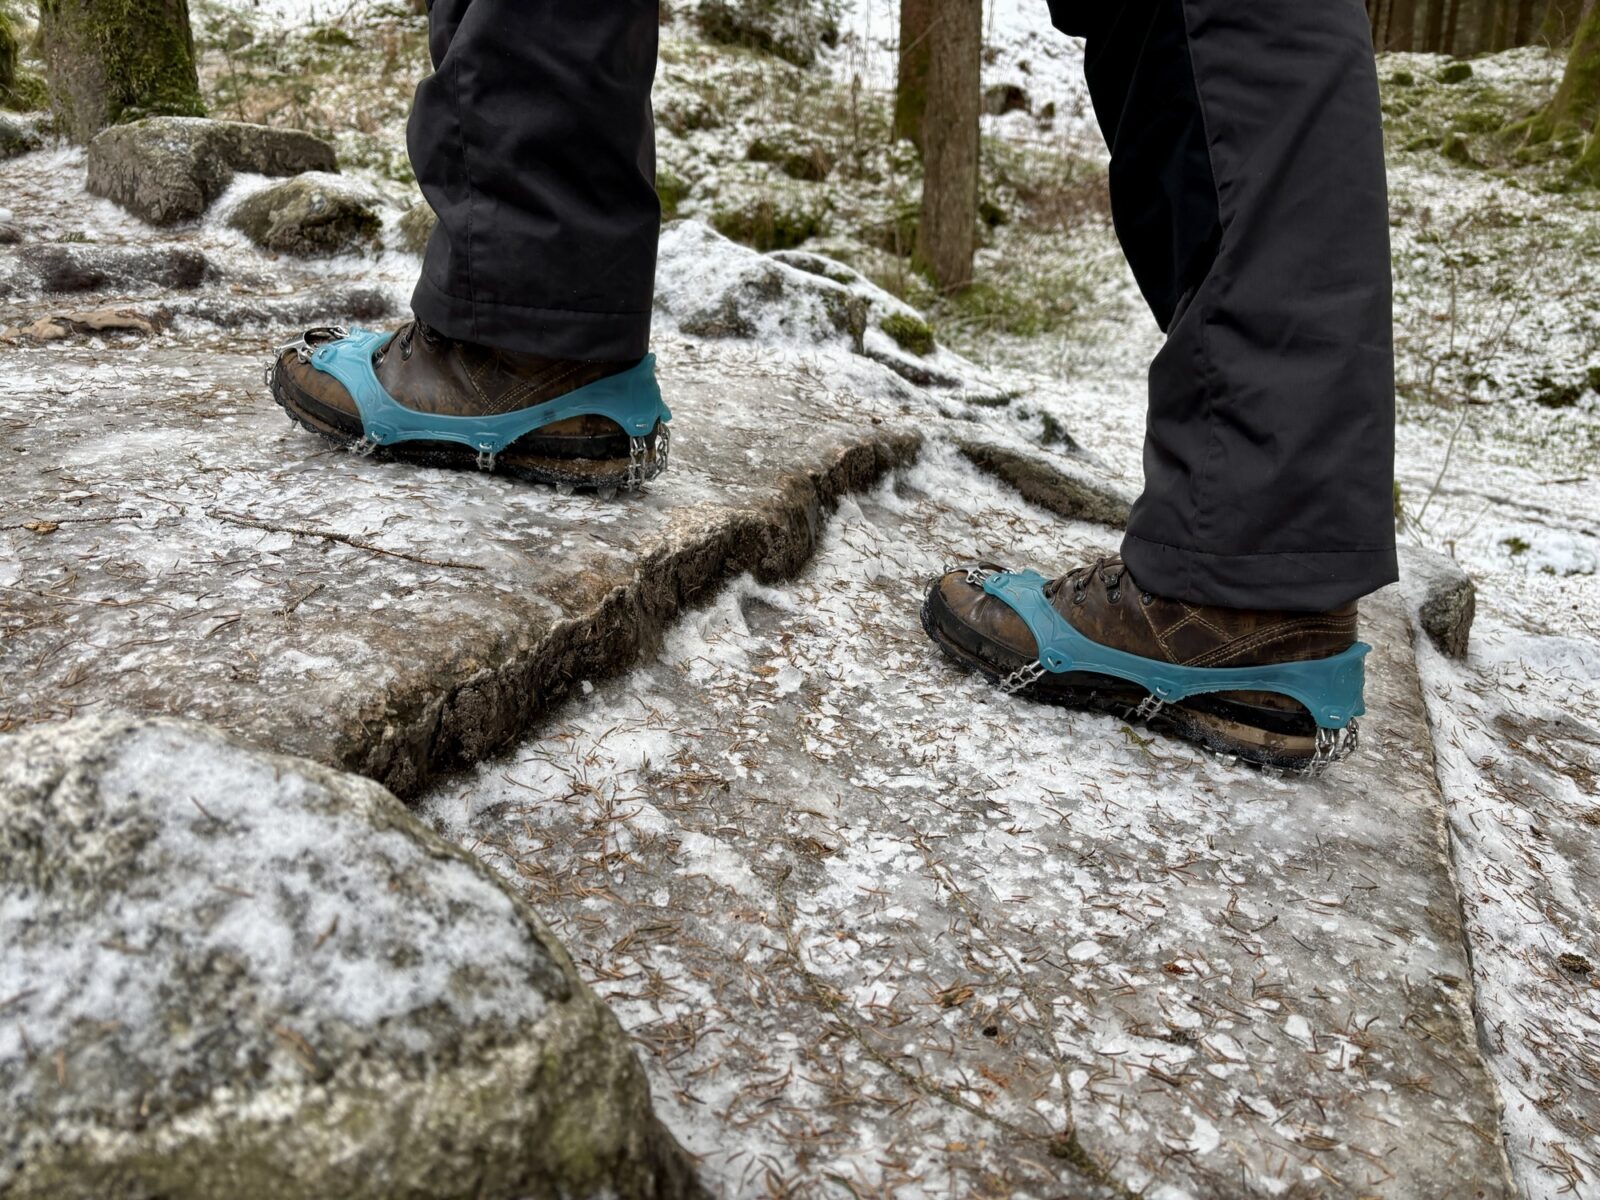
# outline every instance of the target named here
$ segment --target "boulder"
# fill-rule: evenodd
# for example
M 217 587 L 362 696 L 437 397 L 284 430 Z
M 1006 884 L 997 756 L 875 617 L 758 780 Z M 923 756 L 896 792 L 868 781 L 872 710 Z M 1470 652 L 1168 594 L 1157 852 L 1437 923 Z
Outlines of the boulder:
M 199 217 L 231 182 L 236 171 L 282 177 L 308 171 L 337 171 L 337 160 L 332 145 L 306 132 L 237 122 L 181 117 L 156 117 L 106 129 L 88 145 L 88 191 L 110 199 L 141 218 L 161 226 Z
M 1419 546 L 1403 545 L 1400 550 L 1402 587 L 1415 615 L 1416 622 L 1440 652 L 1457 659 L 1466 656 L 1475 610 L 1476 588 L 1470 577 L 1451 557 Z
M 379 212 L 383 200 L 375 190 L 332 174 L 311 171 L 247 196 L 230 214 L 227 221 L 265 249 L 299 255 L 335 254 L 373 243 L 383 224 Z
M 645 1081 L 624 1033 L 521 897 L 471 855 L 440 840 L 377 784 L 288 757 L 266 755 L 193 723 L 100 716 L 35 728 L 0 739 L 0 1005 L 0 1192 L 14 1200 L 420 1198 L 446 1195 L 674 1197 L 698 1194 L 683 1152 L 654 1118 Z
M 701 0 L 694 14 L 699 31 L 708 41 L 753 48 L 776 56 L 800 67 L 811 67 L 822 47 L 837 45 L 839 36 L 835 6 L 819 0 Z
M 0 111 L 0 162 L 39 148 L 43 145 L 43 140 L 36 122 L 28 119 Z

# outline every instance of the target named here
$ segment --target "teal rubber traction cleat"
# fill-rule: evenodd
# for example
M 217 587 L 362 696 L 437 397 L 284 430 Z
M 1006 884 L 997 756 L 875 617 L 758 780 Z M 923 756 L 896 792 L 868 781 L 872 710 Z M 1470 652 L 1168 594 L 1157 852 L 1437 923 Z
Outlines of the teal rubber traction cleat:
M 1146 689 L 1149 695 L 1136 711 L 1142 717 L 1154 716 L 1164 706 L 1199 694 L 1225 692 L 1268 692 L 1289 697 L 1305 707 L 1317 725 L 1316 750 L 1304 773 L 1315 775 L 1353 751 L 1357 743 L 1357 718 L 1364 714 L 1364 660 L 1372 647 L 1359 642 L 1333 657 L 1246 667 L 1212 668 L 1192 667 L 1149 659 L 1094 642 L 1071 625 L 1045 597 L 1046 578 L 1033 570 L 995 573 L 982 580 L 983 590 L 1008 605 L 1027 626 L 1038 648 L 1038 660 L 1020 668 L 1000 684 L 1005 691 L 1018 692 L 1048 673 L 1080 672 L 1117 678 Z

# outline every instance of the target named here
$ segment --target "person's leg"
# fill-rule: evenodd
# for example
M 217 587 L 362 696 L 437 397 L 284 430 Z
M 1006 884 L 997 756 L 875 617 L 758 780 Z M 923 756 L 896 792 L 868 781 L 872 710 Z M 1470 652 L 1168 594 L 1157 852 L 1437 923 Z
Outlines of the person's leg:
M 1393 385 L 1388 220 L 1380 111 L 1369 27 L 1360 0 L 1135 0 L 1099 6 L 1087 23 L 1060 0 L 1057 12 L 1087 38 L 1087 75 L 1096 111 L 1112 152 L 1110 177 L 1115 225 L 1140 285 L 1168 338 L 1151 369 L 1144 491 L 1133 510 L 1122 554 L 1141 586 L 1168 597 L 1212 605 L 1320 611 L 1348 602 L 1396 579 L 1393 508 Z
M 424 195 L 439 217 L 412 302 L 416 319 L 387 335 L 316 329 L 281 352 L 270 374 L 274 396 L 295 421 L 341 445 L 432 465 L 493 468 L 526 480 L 597 489 L 634 488 L 667 466 L 668 419 L 647 353 L 659 221 L 650 104 L 658 28 L 658 0 L 623 0 L 581 6 L 574 0 L 434 0 L 430 10 L 430 49 L 436 69 L 419 87 L 408 133 L 412 161 Z
M 930 587 L 923 613 L 924 628 L 949 657 L 1014 691 L 1132 716 L 1256 763 L 1319 770 L 1353 747 L 1361 679 L 1355 599 L 1395 579 L 1392 491 L 1393 410 L 1387 213 L 1376 76 L 1360 0 L 1051 0 L 1058 26 L 1088 39 L 1087 72 L 1096 111 L 1112 150 L 1110 178 L 1115 224 L 1132 269 L 1168 339 L 1151 370 L 1144 492 L 1133 511 L 1120 558 L 1103 559 L 1050 581 L 985 562 L 947 572 Z
M 455 339 L 554 358 L 636 360 L 647 350 L 660 211 L 654 187 L 654 145 L 650 95 L 656 60 L 659 18 L 656 0 L 434 0 L 430 12 L 430 50 L 437 70 L 419 85 L 407 135 L 411 159 L 422 191 L 439 218 L 413 299 L 414 312 L 429 326 Z

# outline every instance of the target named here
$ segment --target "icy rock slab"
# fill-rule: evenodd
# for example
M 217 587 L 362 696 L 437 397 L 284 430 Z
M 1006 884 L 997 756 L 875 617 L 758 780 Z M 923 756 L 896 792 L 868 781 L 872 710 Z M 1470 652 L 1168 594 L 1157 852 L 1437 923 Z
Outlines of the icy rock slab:
M 848 394 L 782 357 L 662 340 L 662 383 L 676 416 L 672 469 L 637 497 L 566 496 L 475 471 L 451 472 L 359 459 L 288 423 L 261 381 L 265 360 L 207 347 L 163 346 L 109 356 L 82 345 L 19 353 L 0 382 L 0 424 L 8 433 L 0 480 L 6 500 L 0 523 L 0 727 L 108 708 L 205 719 L 271 748 L 358 771 L 403 794 L 416 792 L 432 770 L 478 759 L 509 742 L 582 681 L 630 666 L 676 615 L 730 576 L 749 570 L 767 579 L 789 576 L 810 556 L 829 504 L 912 455 L 919 440 L 919 418 L 894 394 Z
M 237 122 L 184 117 L 153 117 L 104 130 L 90 142 L 87 153 L 87 188 L 93 195 L 105 196 L 142 219 L 161 226 L 198 218 L 227 187 L 237 171 L 283 177 L 307 171 L 337 172 L 337 159 L 331 144 L 302 131 Z
M 995 1196 L 1237 1200 L 1241 1197 L 1510 1197 L 1494 1090 L 1472 1027 L 1472 985 L 1404 604 L 1391 588 L 1363 604 L 1363 637 L 1373 645 L 1361 752 L 1316 782 L 1262 775 L 1122 721 L 1011 698 L 950 665 L 930 646 L 917 618 L 927 580 L 948 562 L 987 558 L 1056 572 L 1115 542 L 1110 530 L 1064 521 L 1023 502 L 949 448 L 936 445 L 870 494 L 843 503 L 811 565 L 776 587 L 744 580 L 680 624 L 654 659 L 570 705 L 518 751 L 431 795 L 421 809 L 445 836 L 472 846 L 521 885 L 643 1048 L 662 1118 L 702 1161 L 706 1185 L 723 1195 Z
M 432 835 L 380 786 L 291 758 L 262 755 L 201 726 L 169 721 L 87 718 L 0 738 L 0 1001 L 0 1192 L 16 1200 L 118 1200 L 150 1197 L 251 1199 L 552 1195 L 668 1198 L 698 1194 L 684 1154 L 653 1116 L 646 1082 L 622 1031 L 521 897 L 467 854 Z
M 323 172 L 307 172 L 249 195 L 228 214 L 228 223 L 266 250 L 299 255 L 330 255 L 357 249 L 374 241 L 382 225 L 382 198 L 372 187 Z

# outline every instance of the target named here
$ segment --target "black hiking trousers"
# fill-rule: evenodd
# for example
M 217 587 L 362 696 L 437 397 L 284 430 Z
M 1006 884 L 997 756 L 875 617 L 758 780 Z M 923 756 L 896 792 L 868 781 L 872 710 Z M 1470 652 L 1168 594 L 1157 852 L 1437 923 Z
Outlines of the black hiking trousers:
M 1135 277 L 1167 339 L 1150 370 L 1144 491 L 1134 507 L 1122 552 L 1140 588 L 1171 598 L 1230 607 L 1323 611 L 1351 601 L 1396 579 L 1393 498 L 1394 408 L 1388 218 L 1377 78 L 1362 0 L 1048 0 L 1056 26 L 1087 41 L 1088 87 L 1110 151 L 1113 221 Z M 419 318 L 456 338 L 553 356 L 632 361 L 647 349 L 658 224 L 650 98 L 659 28 L 657 0 L 434 0 L 429 44 L 437 71 L 419 86 L 408 138 L 421 189 L 440 217 L 412 303 Z

